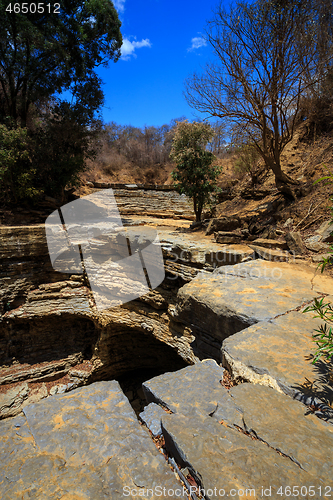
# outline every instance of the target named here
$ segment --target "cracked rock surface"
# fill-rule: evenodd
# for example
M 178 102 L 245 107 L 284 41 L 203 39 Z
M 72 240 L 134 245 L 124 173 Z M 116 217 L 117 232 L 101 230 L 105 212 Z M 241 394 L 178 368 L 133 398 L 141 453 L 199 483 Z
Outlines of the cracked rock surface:
M 305 400 L 311 397 L 317 398 L 323 401 L 333 401 L 333 392 L 332 381 L 330 377 L 330 365 L 321 360 L 317 361 L 314 366 L 312 362 L 314 349 L 312 338 L 313 331 L 321 325 L 321 319 L 312 318 L 311 314 L 294 311 L 274 319 L 270 322 L 260 322 L 230 337 L 223 342 L 222 349 L 224 364 L 230 367 L 234 378 L 269 386 L 294 398 Z
M 261 489 L 272 488 L 271 498 L 282 498 L 277 493 L 279 486 L 301 485 L 305 486 L 303 498 L 313 497 L 309 489 L 311 485 L 319 491 L 320 486 L 331 485 L 333 467 L 331 456 L 333 441 L 333 427 L 308 412 L 305 405 L 268 387 L 245 383 L 234 387 L 229 391 L 220 384 L 222 369 L 211 360 L 206 360 L 198 364 L 171 374 L 165 374 L 150 380 L 144 384 L 145 391 L 149 394 L 149 399 L 164 405 L 171 409 L 175 413 L 162 415 L 161 420 L 162 431 L 168 451 L 177 461 L 181 467 L 187 467 L 198 484 L 205 490 L 223 489 L 227 492 L 233 488 L 245 490 L 254 489 L 253 498 L 266 498 Z M 218 494 L 212 494 L 206 498 L 218 498 Z M 240 495 L 235 498 L 245 498 Z
M 204 342 L 207 335 L 221 342 L 232 335 L 260 322 L 269 322 L 278 316 L 285 314 L 289 311 L 298 309 L 313 300 L 333 292 L 333 282 L 330 278 L 314 275 L 314 271 L 299 264 L 292 264 L 280 262 L 270 262 L 262 260 L 253 261 L 219 268 L 209 275 L 199 275 L 180 289 L 177 296 L 177 302 L 174 314 L 174 320 L 180 323 L 190 325 L 196 336 L 197 343 Z M 209 356 L 221 360 L 216 353 Z
M 123 493 L 132 490 L 138 491 L 150 488 L 155 493 L 148 498 L 170 498 L 165 495 L 158 495 L 157 487 L 161 486 L 167 489 L 178 489 L 179 485 L 172 471 L 156 448 L 145 429 L 139 425 L 135 413 L 115 380 L 110 382 L 98 382 L 65 395 L 57 395 L 24 408 L 24 415 L 0 423 L 0 490 L 2 500 L 11 500 L 15 498 L 97 500 L 123 497 Z M 139 493 L 129 498 L 141 498 Z

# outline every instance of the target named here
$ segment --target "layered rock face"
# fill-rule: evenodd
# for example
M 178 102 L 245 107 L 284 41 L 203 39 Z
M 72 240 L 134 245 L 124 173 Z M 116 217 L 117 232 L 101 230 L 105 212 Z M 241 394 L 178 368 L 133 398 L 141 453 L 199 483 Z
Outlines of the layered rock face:
M 139 299 L 103 312 L 98 312 L 94 304 L 93 297 L 82 276 L 58 273 L 53 270 L 49 259 L 44 225 L 24 227 L 1 228 L 2 248 L 0 267 L 1 271 L 1 299 L 2 313 L 0 325 L 0 414 L 2 418 L 17 414 L 25 406 L 50 394 L 67 391 L 96 380 L 117 378 L 130 371 L 152 369 L 157 373 L 181 368 L 196 361 L 191 345 L 194 339 L 190 329 L 172 321 L 172 313 L 178 287 L 190 279 L 203 267 L 202 256 L 175 264 L 175 259 L 171 254 L 172 247 L 167 237 L 164 243 L 164 254 L 169 263 L 168 276 L 162 285 Z M 178 245 L 177 250 L 184 252 Z
M 231 369 L 235 379 L 257 381 L 267 380 L 268 385 L 279 387 L 287 394 L 295 380 L 292 376 L 287 384 L 281 372 L 272 374 L 273 362 L 263 361 L 255 369 L 249 353 L 258 349 L 255 339 L 262 335 L 265 342 L 275 341 L 282 330 L 278 325 L 276 334 L 272 325 L 283 323 L 279 317 L 300 308 L 314 299 L 333 292 L 331 280 L 319 276 L 313 277 L 313 272 L 298 265 L 254 259 L 259 254 L 249 247 L 240 245 L 220 245 L 212 241 L 203 242 L 189 234 L 183 234 L 166 227 L 158 229 L 165 263 L 166 277 L 161 286 L 138 299 L 102 312 L 97 312 L 91 292 L 85 285 L 83 276 L 56 273 L 49 262 L 43 225 L 16 228 L 2 228 L 3 241 L 9 243 L 2 246 L 1 291 L 3 313 L 0 325 L 1 366 L 0 379 L 1 392 L 0 403 L 1 417 L 16 415 L 24 406 L 48 395 L 67 391 L 94 381 L 118 378 L 131 371 L 151 369 L 157 373 L 178 369 L 208 357 L 224 363 Z M 300 332 L 308 332 L 303 353 L 311 352 L 311 333 L 315 327 L 308 317 L 307 328 L 295 326 L 295 343 Z M 304 365 L 304 372 L 296 381 L 301 386 L 305 384 L 304 373 L 311 375 L 309 367 Z M 236 352 L 244 345 L 243 352 L 249 354 L 239 362 Z M 8 277 L 5 270 L 9 261 L 11 273 Z M 286 354 L 282 350 L 279 363 Z M 299 311 L 295 318 L 302 317 Z
M 190 323 L 186 324 L 173 320 L 178 288 L 190 281 L 199 273 L 210 273 L 217 267 L 253 258 L 254 252 L 248 247 L 222 247 L 214 242 L 203 242 L 188 234 L 182 234 L 167 226 L 160 228 L 159 233 L 165 265 L 166 277 L 161 285 L 138 299 L 106 311 L 97 312 L 91 292 L 85 283 L 82 275 L 54 272 L 49 258 L 44 225 L 0 228 L 2 242 L 0 266 L 0 302 L 2 315 L 0 325 L 0 391 L 0 416 L 5 417 L 15 415 L 25 406 L 50 394 L 67 391 L 94 381 L 121 377 L 127 372 L 139 370 L 152 369 L 157 373 L 181 368 L 207 356 L 207 348 L 201 349 Z M 150 224 L 151 220 L 126 218 L 128 226 Z M 209 354 L 215 356 L 220 347 L 218 339 L 216 349 Z M 212 334 L 207 345 L 216 343 Z
M 262 260 L 258 246 L 224 245 L 175 230 L 166 224 L 159 232 L 167 277 L 158 288 L 135 300 L 98 313 L 92 294 L 82 275 L 54 273 L 49 262 L 43 226 L 3 228 L 0 266 L 2 313 L 0 325 L 0 415 L 3 420 L 0 426 L 0 486 L 2 497 L 7 500 L 15 497 L 76 499 L 133 498 L 211 498 L 229 495 L 238 498 L 282 498 L 302 485 L 301 496 L 308 499 L 330 494 L 332 431 L 332 380 L 330 363 L 311 364 L 313 348 L 312 334 L 320 322 L 301 311 L 316 298 L 333 299 L 333 281 L 300 264 Z M 137 419 L 129 403 L 131 389 L 124 395 L 115 379 L 127 376 L 129 372 L 144 380 L 142 398 L 146 398 L 146 407 L 139 417 L 157 440 L 177 475 L 172 472 Z M 222 364 L 230 371 L 232 382 L 240 384 L 227 390 Z M 143 224 L 145 220 L 129 219 L 128 225 Z M 147 370 L 151 370 L 149 377 L 143 378 Z
M 145 302 L 134 301 L 126 306 L 118 307 L 104 313 L 98 313 L 93 304 L 90 290 L 78 281 L 65 280 L 61 282 L 40 285 L 38 289 L 27 293 L 26 303 L 4 314 L 1 323 L 1 366 L 0 381 L 3 394 L 0 398 L 2 417 L 10 416 L 19 412 L 22 406 L 59 390 L 63 392 L 96 380 L 116 378 L 131 370 L 154 368 L 160 372 L 166 369 L 178 369 L 195 360 L 190 344 L 193 339 L 192 335 L 183 328 L 181 334 L 170 329 L 170 316 L 167 311 L 170 292 L 166 290 L 154 291 L 144 298 Z

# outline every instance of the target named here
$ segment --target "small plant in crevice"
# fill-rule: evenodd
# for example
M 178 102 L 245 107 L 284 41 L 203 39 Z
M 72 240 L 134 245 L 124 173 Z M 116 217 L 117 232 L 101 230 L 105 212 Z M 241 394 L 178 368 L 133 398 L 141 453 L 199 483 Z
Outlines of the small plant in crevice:
M 323 356 L 329 361 L 331 361 L 333 354 L 333 333 L 332 329 L 333 323 L 333 308 L 330 302 L 324 303 L 324 298 L 318 299 L 316 298 L 313 305 L 307 307 L 302 313 L 311 312 L 317 313 L 312 317 L 323 319 L 324 323 L 317 329 L 314 331 L 318 333 L 313 334 L 313 340 L 317 345 L 317 347 L 312 364 L 314 364 Z M 318 265 L 317 269 L 321 267 L 321 274 L 327 265 L 332 267 L 333 261 L 333 246 L 330 246 L 330 255 L 322 260 Z M 333 184 L 333 173 L 331 172 L 325 167 L 329 171 L 329 175 L 323 177 L 315 181 L 314 184 L 325 181 L 325 184 Z M 331 210 L 332 217 L 331 224 L 333 224 L 333 207 L 332 205 Z M 329 199 L 333 202 L 333 196 L 331 195 Z
M 316 350 L 312 364 L 314 364 L 323 356 L 330 361 L 333 356 L 333 333 L 332 329 L 333 323 L 333 308 L 330 302 L 324 303 L 324 297 L 319 300 L 316 297 L 314 305 L 308 306 L 303 312 L 308 312 L 312 311 L 316 313 L 313 317 L 323 319 L 325 323 L 321 324 L 319 328 L 315 330 L 316 334 L 313 334 L 313 340 L 317 345 L 317 350 Z

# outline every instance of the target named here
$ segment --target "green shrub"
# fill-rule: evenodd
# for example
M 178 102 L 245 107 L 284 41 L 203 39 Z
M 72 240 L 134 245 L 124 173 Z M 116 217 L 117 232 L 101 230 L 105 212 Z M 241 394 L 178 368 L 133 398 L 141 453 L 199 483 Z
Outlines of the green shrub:
M 19 128 L 10 129 L 4 125 L 0 125 L 0 182 L 2 186 L 1 198 L 6 202 L 11 201 L 17 202 L 18 200 L 34 199 L 42 192 L 35 187 L 36 173 L 36 169 L 32 167 L 31 156 L 31 141 L 25 128 Z
M 324 303 L 324 298 L 320 299 L 321 300 L 315 299 L 314 305 L 307 307 L 303 312 L 308 312 L 312 311 L 316 313 L 313 317 L 322 319 L 326 322 L 324 324 L 320 325 L 319 329 L 316 329 L 317 334 L 313 334 L 313 340 L 317 345 L 317 349 L 315 353 L 314 358 L 312 362 L 314 364 L 320 357 L 325 356 L 329 361 L 333 356 L 333 334 L 332 330 L 333 322 L 333 309 L 330 302 Z
M 320 326 L 320 328 L 315 330 L 316 334 L 313 334 L 313 340 L 317 345 L 317 349 L 314 355 L 313 364 L 322 356 L 329 360 L 333 357 L 333 334 L 332 330 L 333 322 L 333 308 L 329 302 L 324 303 L 324 298 L 320 299 L 321 300 L 315 299 L 314 305 L 308 307 L 302 312 L 315 312 L 314 318 L 321 318 L 326 322 Z M 324 259 L 318 265 L 321 269 L 322 274 L 327 265 L 331 266 L 333 263 L 333 245 L 330 248 L 332 255 Z M 314 184 L 323 181 L 330 184 L 333 183 L 333 175 L 330 171 L 329 175 L 323 177 L 317 180 Z M 333 197 L 331 196 L 329 201 L 333 201 Z M 331 207 L 331 211 L 333 217 L 333 208 Z M 332 216 L 332 222 L 333 224 L 333 218 Z

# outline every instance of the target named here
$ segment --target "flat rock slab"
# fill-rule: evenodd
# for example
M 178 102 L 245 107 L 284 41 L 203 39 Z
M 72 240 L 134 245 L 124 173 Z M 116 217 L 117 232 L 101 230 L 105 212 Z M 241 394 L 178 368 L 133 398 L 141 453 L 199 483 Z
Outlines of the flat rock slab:
M 64 395 L 57 395 L 24 408 L 25 417 L 18 416 L 8 421 L 0 423 L 0 481 L 1 499 L 6 500 L 17 498 L 95 500 L 115 498 L 122 498 L 125 492 L 128 498 L 142 498 L 141 491 L 151 488 L 153 493 L 149 498 L 168 498 L 158 494 L 157 487 L 178 488 L 180 484 L 153 443 L 146 430 L 140 426 L 134 412 L 127 399 L 123 394 L 117 382 L 99 382 Z
M 252 244 L 254 245 L 249 245 L 261 258 L 268 261 L 277 262 L 287 262 L 292 258 L 290 253 L 287 251 L 283 251 L 283 250 L 265 247 L 259 246 Z
M 289 248 L 288 247 L 285 241 L 273 240 L 275 239 L 256 238 L 252 243 L 252 245 L 260 247 L 268 248 L 273 249 L 287 250 Z
M 270 496 L 275 500 L 282 498 L 276 495 L 279 487 L 285 487 L 289 485 L 303 485 L 307 487 L 315 484 L 317 488 L 321 484 L 317 479 L 310 476 L 288 458 L 282 456 L 259 440 L 254 440 L 238 431 L 227 428 L 212 418 L 197 415 L 190 419 L 182 415 L 166 415 L 162 420 L 163 433 L 167 448 L 181 466 L 188 469 L 207 498 L 213 500 L 228 496 L 240 499 L 261 499 Z M 301 498 L 311 499 L 309 495 L 305 495 Z M 266 495 L 262 495 L 263 489 L 267 491 Z M 267 494 L 271 487 L 271 495 Z
M 314 270 L 295 264 L 279 263 L 260 260 L 222 267 L 209 275 L 199 275 L 179 290 L 177 298 L 177 304 L 174 315 L 174 320 L 190 326 L 196 331 L 202 331 L 219 340 L 223 340 L 233 334 L 252 325 L 261 321 L 268 321 L 291 310 L 295 309 L 310 301 L 324 293 L 333 293 L 333 279 L 314 275 Z
M 143 383 L 143 390 L 148 403 L 155 402 L 153 403 L 162 404 L 174 413 L 179 413 L 186 415 L 193 412 L 193 408 L 197 408 L 200 413 L 203 412 L 207 415 L 216 410 L 217 401 L 221 396 L 221 392 L 225 391 L 220 382 L 223 378 L 223 369 L 213 359 L 208 359 L 201 362 L 178 371 L 163 374 Z M 196 389 L 196 393 L 193 392 L 193 382 Z
M 305 471 L 327 483 L 332 480 L 333 466 L 331 451 L 333 446 L 333 427 L 322 421 L 312 414 L 306 414 L 304 405 L 268 387 L 246 383 L 235 387 L 230 390 L 231 397 L 236 407 L 242 410 L 243 429 L 266 443 L 272 448 L 281 452 L 295 462 Z
M 330 365 L 320 360 L 314 365 L 312 363 L 315 347 L 312 337 L 315 329 L 319 328 L 322 320 L 311 317 L 313 313 L 291 312 L 268 322 L 260 322 L 230 337 L 224 341 L 222 347 L 223 363 L 230 368 L 234 379 L 238 379 L 269 386 L 294 398 L 305 400 L 312 397 L 331 403 L 333 402 L 333 386 L 330 374 Z
M 171 374 L 167 373 L 144 383 L 145 390 L 161 404 L 173 409 L 176 413 L 161 415 L 163 436 L 170 455 L 174 457 L 181 467 L 188 469 L 200 487 L 205 490 L 206 498 L 213 499 L 225 496 L 240 498 L 285 498 L 289 495 L 283 491 L 288 486 L 303 486 L 302 498 L 313 498 L 326 485 L 331 493 L 333 467 L 331 456 L 333 441 L 333 427 L 309 413 L 303 404 L 270 388 L 252 384 L 241 384 L 228 391 L 220 384 L 221 374 L 220 368 L 209 359 Z M 210 403 L 214 403 L 215 409 L 211 412 Z M 176 403 L 173 408 L 172 401 Z
M 203 267 L 211 268 L 234 264 L 241 262 L 243 259 L 253 255 L 253 251 L 246 244 L 232 245 L 224 245 L 218 244 L 211 240 L 202 238 L 202 236 L 191 233 L 181 233 L 173 231 L 168 231 L 163 228 L 158 228 L 159 237 L 161 244 L 164 257 L 172 256 L 175 262 L 185 262 L 199 265 Z

